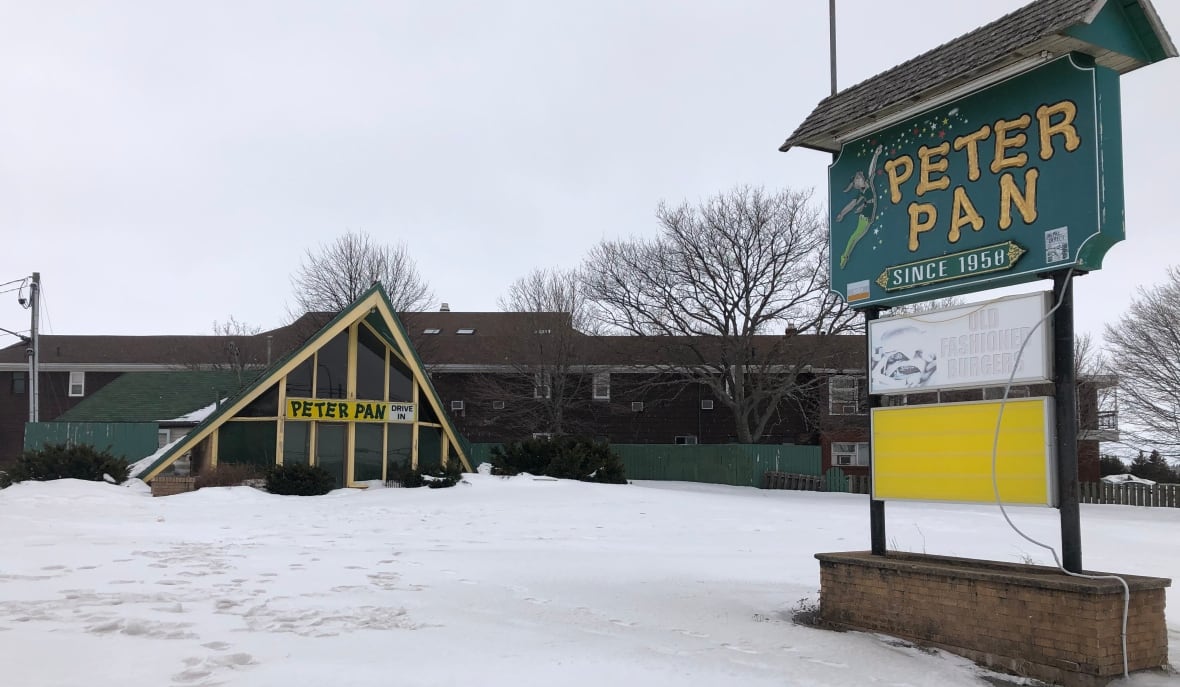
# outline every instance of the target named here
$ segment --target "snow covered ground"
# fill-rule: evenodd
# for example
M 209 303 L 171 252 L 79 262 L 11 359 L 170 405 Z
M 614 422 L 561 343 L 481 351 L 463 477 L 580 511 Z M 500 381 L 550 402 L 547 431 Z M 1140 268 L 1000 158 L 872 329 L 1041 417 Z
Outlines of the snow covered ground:
M 123 487 L 73 481 L 20 484 L 0 492 L 0 683 L 9 687 L 206 685 L 295 686 L 481 685 L 644 686 L 678 685 L 985 686 L 984 673 L 965 660 L 870 634 L 827 632 L 793 624 L 789 618 L 800 600 L 818 598 L 818 552 L 868 548 L 868 505 L 866 496 L 776 491 L 680 483 L 604 485 L 471 475 L 453 489 L 341 491 L 315 498 L 273 496 L 248 488 L 214 489 L 153 500 L 141 483 Z M 1050 562 L 1047 554 L 1011 534 L 995 508 L 890 502 L 886 510 L 890 548 L 1002 560 Z M 1088 505 L 1081 507 L 1086 568 L 1163 576 L 1180 573 L 1180 510 Z M 1035 537 L 1059 542 L 1057 511 L 1017 507 L 1013 517 Z M 1174 588 L 1169 591 L 1170 654 L 1180 658 L 1180 609 Z M 1134 687 L 1177 684 L 1177 677 L 1154 673 L 1131 678 Z

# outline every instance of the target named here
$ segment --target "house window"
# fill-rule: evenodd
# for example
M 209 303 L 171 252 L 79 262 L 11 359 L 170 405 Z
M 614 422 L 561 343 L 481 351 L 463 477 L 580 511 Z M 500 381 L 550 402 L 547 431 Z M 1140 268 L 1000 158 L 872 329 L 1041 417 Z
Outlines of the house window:
M 464 411 L 464 400 L 451 400 L 451 411 Z
M 596 400 L 610 400 L 610 374 L 604 372 L 593 374 L 593 385 L 592 397 Z
M 641 401 L 631 402 L 631 410 L 634 412 L 642 412 L 644 409 L 644 402 Z
M 534 375 L 534 399 L 547 399 L 551 398 L 552 389 L 551 386 L 552 379 L 550 373 L 541 373 L 539 372 Z
M 162 448 L 167 445 L 170 441 L 170 430 L 166 429 L 158 429 L 157 435 L 158 435 L 158 448 Z
M 700 401 L 700 410 L 714 410 L 714 401 L 711 399 L 705 399 Z
M 456 334 L 461 335 L 472 335 L 476 332 L 474 328 L 460 328 L 456 330 Z
M 852 415 L 863 414 L 863 408 L 860 400 L 859 387 L 860 379 L 852 376 L 831 376 L 829 380 L 829 415 Z
M 12 373 L 11 388 L 11 393 L 15 395 L 22 395 L 27 393 L 28 373 L 23 371 L 16 371 Z
M 675 444 L 680 445 L 695 445 L 699 442 L 695 435 L 682 435 L 675 437 Z
M 506 406 L 506 402 L 502 400 L 493 400 L 492 403 L 492 410 L 504 410 Z
M 833 442 L 831 446 L 832 462 L 833 466 L 869 466 L 869 444 L 865 442 L 856 443 L 850 442 Z
M 68 396 L 73 397 L 80 397 L 84 396 L 85 388 L 85 371 L 71 371 L 69 374 L 69 383 Z

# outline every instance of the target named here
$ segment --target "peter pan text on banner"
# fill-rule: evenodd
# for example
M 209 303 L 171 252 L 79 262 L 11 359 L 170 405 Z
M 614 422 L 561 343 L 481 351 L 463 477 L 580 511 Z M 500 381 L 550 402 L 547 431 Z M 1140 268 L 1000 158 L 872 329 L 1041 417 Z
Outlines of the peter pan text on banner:
M 328 420 L 342 422 L 378 422 L 411 423 L 416 420 L 416 405 L 412 403 L 356 400 L 313 399 L 289 398 L 286 402 L 286 415 L 287 419 L 310 420 Z

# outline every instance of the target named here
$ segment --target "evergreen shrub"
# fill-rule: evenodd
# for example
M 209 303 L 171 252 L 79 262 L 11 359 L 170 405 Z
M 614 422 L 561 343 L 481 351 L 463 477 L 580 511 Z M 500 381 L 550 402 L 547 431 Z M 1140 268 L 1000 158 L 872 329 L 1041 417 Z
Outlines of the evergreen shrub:
M 128 478 L 129 464 L 125 459 L 113 455 L 107 450 L 99 450 L 89 445 L 69 445 L 63 444 L 46 444 L 42 448 L 23 452 L 15 464 L 0 476 L 0 489 L 21 481 L 43 481 L 68 478 L 92 481 L 112 481 L 117 484 L 124 482 Z
M 626 483 L 624 467 L 621 458 L 611 450 L 609 444 L 578 437 L 563 436 L 550 439 L 532 439 L 510 442 L 492 449 L 491 457 L 494 475 L 515 475 L 523 473 L 592 482 L 621 484 Z
M 335 478 L 325 469 L 319 466 L 311 466 L 299 464 L 273 466 L 266 474 L 266 490 L 272 494 L 306 496 L 313 496 L 326 494 L 336 487 Z
M 402 488 L 417 488 L 425 486 L 431 488 L 445 488 L 455 486 L 461 479 L 462 475 L 461 466 L 454 462 L 446 468 L 438 467 L 422 472 L 411 467 L 408 460 L 396 466 L 391 466 L 388 477 L 390 481 L 399 483 Z

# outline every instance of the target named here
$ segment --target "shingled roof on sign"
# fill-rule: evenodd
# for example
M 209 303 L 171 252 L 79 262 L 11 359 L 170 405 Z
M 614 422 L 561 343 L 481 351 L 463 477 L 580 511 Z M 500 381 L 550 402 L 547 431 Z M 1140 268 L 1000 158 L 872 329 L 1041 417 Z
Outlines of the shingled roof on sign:
M 878 75 L 824 99 L 780 147 L 781 152 L 797 146 L 836 153 L 847 135 L 940 95 L 1044 53 L 1059 55 L 1074 51 L 1092 56 L 1096 63 L 1122 73 L 1177 55 L 1176 49 L 1149 0 L 1039 0 Z

